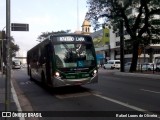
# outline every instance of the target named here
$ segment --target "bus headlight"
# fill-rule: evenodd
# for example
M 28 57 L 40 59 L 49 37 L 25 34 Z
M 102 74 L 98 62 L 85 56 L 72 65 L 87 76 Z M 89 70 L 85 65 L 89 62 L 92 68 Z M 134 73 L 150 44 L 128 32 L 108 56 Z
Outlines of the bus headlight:
M 60 77 L 60 73 L 59 72 L 55 72 L 55 76 L 58 77 Z
M 97 72 L 97 70 L 94 70 L 93 73 L 96 74 Z
M 96 75 L 97 71 L 98 70 L 94 70 L 93 72 L 93 76 Z

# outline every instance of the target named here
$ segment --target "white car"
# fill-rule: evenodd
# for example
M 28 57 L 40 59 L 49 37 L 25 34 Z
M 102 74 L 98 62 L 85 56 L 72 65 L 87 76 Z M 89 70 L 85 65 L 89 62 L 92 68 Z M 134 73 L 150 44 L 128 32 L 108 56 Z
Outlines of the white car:
M 160 64 L 159 64 L 155 66 L 155 71 L 160 72 Z
M 114 68 L 119 69 L 120 69 L 120 60 L 109 60 L 106 64 L 105 62 L 103 68 L 106 69 L 116 69 Z
M 129 71 L 131 66 L 131 62 L 127 62 L 126 64 L 125 62 L 124 68 L 127 73 Z M 136 70 L 140 70 L 141 68 L 141 64 L 137 63 L 137 65 Z
M 142 65 L 142 70 L 147 71 L 155 70 L 156 69 L 156 65 L 153 63 L 146 63 Z
M 13 60 L 12 63 L 12 69 L 20 69 L 21 67 L 21 62 L 18 60 Z
M 124 67 L 125 71 L 129 71 L 131 64 L 131 62 L 126 62 L 128 63 L 125 63 Z

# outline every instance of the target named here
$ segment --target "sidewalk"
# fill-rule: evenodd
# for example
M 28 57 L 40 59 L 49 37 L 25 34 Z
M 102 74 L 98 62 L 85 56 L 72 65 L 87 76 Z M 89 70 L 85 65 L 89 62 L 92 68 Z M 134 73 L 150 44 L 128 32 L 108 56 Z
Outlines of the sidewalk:
M 153 74 L 153 71 L 146 71 L 140 72 L 142 71 L 132 73 L 128 72 L 120 72 L 120 70 L 116 69 L 110 70 L 112 69 L 107 69 L 99 68 L 99 71 L 103 71 L 110 72 L 114 75 L 124 76 L 128 76 L 139 77 L 144 78 L 159 79 L 160 81 L 160 72 L 154 72 Z
M 5 92 L 5 79 L 6 79 L 4 74 L 3 77 L 1 71 L 0 73 L 0 120 L 5 120 L 5 118 L 1 118 L 2 116 L 2 112 L 5 112 L 5 100 L 6 102 L 5 97 L 6 93 Z M 13 99 L 13 96 L 11 92 L 10 104 L 9 109 L 9 111 L 17 111 L 17 107 Z M 19 118 L 10 118 L 10 120 L 19 120 Z

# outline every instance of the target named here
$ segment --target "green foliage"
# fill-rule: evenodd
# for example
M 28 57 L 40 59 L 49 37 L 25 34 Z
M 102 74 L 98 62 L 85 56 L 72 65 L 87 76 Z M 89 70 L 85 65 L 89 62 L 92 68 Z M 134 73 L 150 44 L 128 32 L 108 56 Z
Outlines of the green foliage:
M 9 40 L 11 40 L 10 45 L 10 53 L 11 57 L 15 57 L 16 56 L 16 52 L 19 51 L 19 46 L 18 45 L 14 43 L 14 39 L 11 35 L 11 39 Z M 5 64 L 6 62 L 6 40 L 3 40 L 3 57 Z M 2 46 L 2 42 L 0 39 L 0 49 Z
M 156 15 L 160 15 L 160 0 L 89 0 L 87 1 L 89 9 L 87 14 L 87 18 L 92 21 L 91 22 L 95 28 L 99 27 L 98 19 L 105 18 L 104 22 L 110 23 L 113 29 L 113 31 L 119 31 L 119 21 L 122 20 L 124 21 L 125 28 L 127 32 L 130 36 L 131 37 L 130 42 L 132 43 L 133 53 L 132 63 L 131 67 L 131 71 L 132 71 L 136 70 L 136 66 L 138 57 L 138 47 L 141 45 L 148 45 L 152 39 L 160 39 L 160 31 L 156 31 L 160 28 L 159 20 L 160 18 L 156 18 L 155 14 Z M 153 35 L 153 31 L 155 31 L 154 33 Z
M 15 57 L 16 56 L 16 52 L 19 51 L 19 46 L 18 45 L 13 43 L 12 41 L 10 45 L 11 45 L 11 57 Z
M 160 15 L 160 0 L 88 0 L 88 4 L 89 9 L 87 14 L 87 18 L 90 19 L 94 27 L 99 27 L 98 19 L 103 18 L 108 18 L 103 22 L 108 22 L 112 25 L 114 30 L 115 30 L 119 29 L 118 24 L 120 23 L 116 21 L 123 20 L 124 20 L 125 26 L 127 31 L 130 35 L 131 37 L 135 37 L 136 32 L 139 30 L 139 34 L 137 36 L 141 37 L 145 35 L 145 34 L 151 37 L 151 33 L 150 31 L 155 28 L 154 22 L 152 22 L 154 17 L 152 16 L 156 15 Z

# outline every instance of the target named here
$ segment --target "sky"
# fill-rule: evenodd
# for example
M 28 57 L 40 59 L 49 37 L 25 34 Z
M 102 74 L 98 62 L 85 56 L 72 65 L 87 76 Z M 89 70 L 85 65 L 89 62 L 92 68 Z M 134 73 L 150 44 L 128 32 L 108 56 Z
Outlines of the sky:
M 79 17 L 78 28 L 77 25 L 77 0 L 10 0 L 11 2 L 11 23 L 22 23 L 29 24 L 29 31 L 11 31 L 11 36 L 15 39 L 15 43 L 20 46 L 20 50 L 26 52 L 40 42 L 36 41 L 39 35 L 43 32 L 59 31 L 64 30 L 71 30 L 72 33 L 78 29 L 81 30 L 81 26 L 85 18 L 85 15 L 88 9 L 87 6 L 86 0 L 78 0 L 79 5 L 78 6 L 79 14 L 78 19 Z M 6 0 L 0 0 L 0 32 L 6 25 Z

